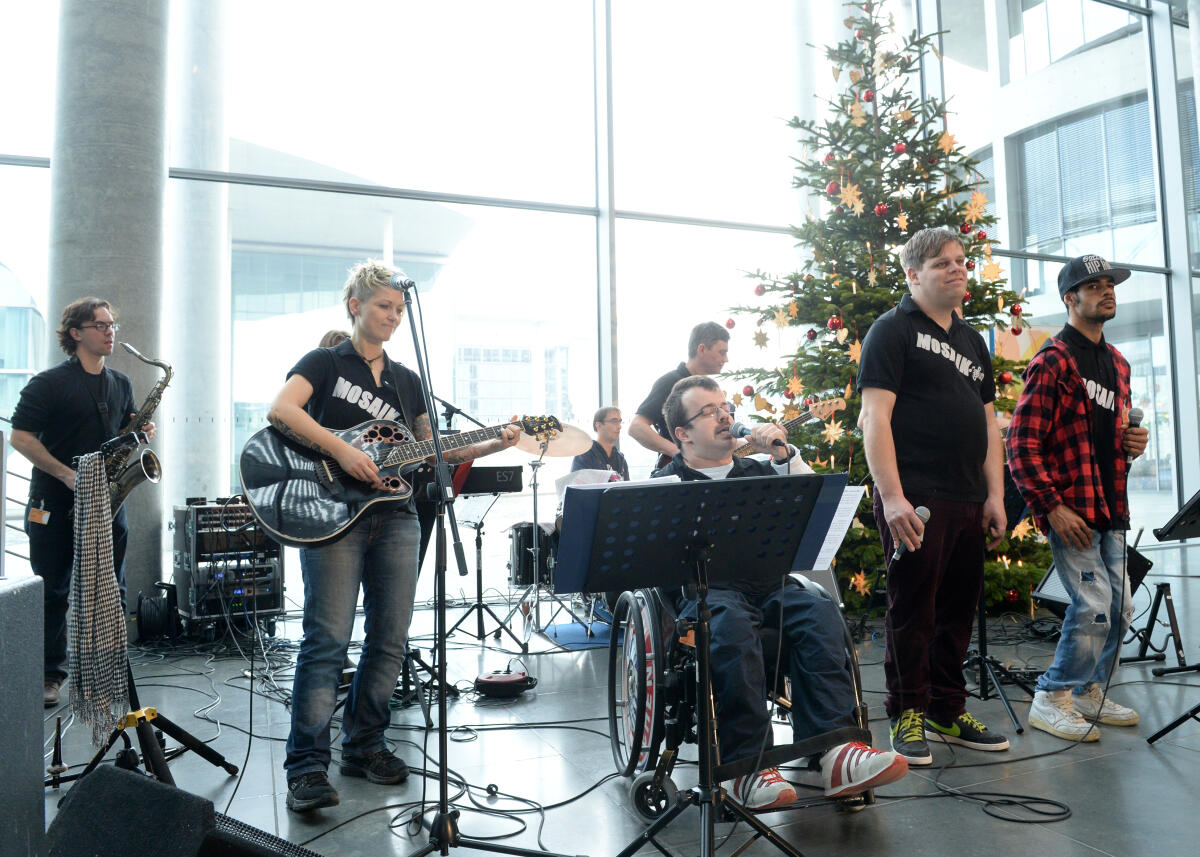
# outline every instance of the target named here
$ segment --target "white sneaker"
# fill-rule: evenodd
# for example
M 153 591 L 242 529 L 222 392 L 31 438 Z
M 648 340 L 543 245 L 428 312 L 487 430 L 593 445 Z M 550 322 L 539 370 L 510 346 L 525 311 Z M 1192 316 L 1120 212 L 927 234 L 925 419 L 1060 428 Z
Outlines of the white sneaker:
M 1097 683 L 1093 682 L 1087 686 L 1084 694 L 1073 694 L 1074 707 L 1085 720 L 1119 726 L 1133 726 L 1139 722 L 1139 714 L 1131 708 L 1119 704 L 1105 696 L 1103 688 Z
M 876 750 L 861 742 L 850 742 L 833 747 L 822 755 L 819 761 L 825 796 L 835 798 L 858 794 L 872 788 L 890 783 L 902 778 L 908 773 L 908 763 L 905 757 L 897 752 Z
M 1055 736 L 1072 741 L 1093 742 L 1100 739 L 1100 732 L 1098 728 L 1084 720 L 1074 706 L 1071 689 L 1051 691 L 1036 691 L 1030 710 L 1028 721 L 1030 725 Z
M 781 808 L 794 803 L 799 799 L 795 789 L 781 776 L 777 767 L 771 767 L 752 774 L 723 782 L 722 786 L 731 798 L 744 806 L 747 810 L 756 811 Z

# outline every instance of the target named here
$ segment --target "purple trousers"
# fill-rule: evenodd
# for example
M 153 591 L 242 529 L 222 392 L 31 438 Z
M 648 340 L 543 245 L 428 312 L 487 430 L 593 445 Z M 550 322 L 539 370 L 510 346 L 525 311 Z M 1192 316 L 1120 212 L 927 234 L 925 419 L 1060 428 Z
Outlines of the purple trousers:
M 947 724 L 965 711 L 966 690 L 962 664 L 969 646 L 983 580 L 985 536 L 982 526 L 982 504 L 907 496 L 913 506 L 925 505 L 931 513 L 921 549 L 904 553 L 887 574 L 888 609 L 885 626 L 885 646 L 886 710 L 891 718 L 905 709 L 916 708 L 925 711 L 935 722 Z M 895 547 L 883 513 L 882 500 L 877 492 L 874 497 L 874 514 L 885 552 L 885 561 L 890 559 Z

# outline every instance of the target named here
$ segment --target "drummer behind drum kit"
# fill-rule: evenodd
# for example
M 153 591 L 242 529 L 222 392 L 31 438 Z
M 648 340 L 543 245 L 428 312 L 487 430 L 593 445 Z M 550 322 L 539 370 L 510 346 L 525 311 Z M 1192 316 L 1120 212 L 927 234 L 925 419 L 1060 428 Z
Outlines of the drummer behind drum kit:
M 530 484 L 533 501 L 533 521 L 515 523 L 510 530 L 510 587 L 526 587 L 502 623 L 506 626 L 519 610 L 533 625 L 533 630 L 543 632 L 560 612 L 565 612 L 591 635 L 592 611 L 589 606 L 586 619 L 578 615 L 570 602 L 553 593 L 553 572 L 558 541 L 558 524 L 538 524 L 538 471 L 543 465 L 543 457 L 573 457 L 589 450 L 593 440 L 579 428 L 564 424 L 559 432 L 545 440 L 523 433 L 515 444 L 517 448 L 538 458 L 529 464 L 533 471 Z M 553 611 L 543 625 L 540 608 L 543 597 L 554 603 Z

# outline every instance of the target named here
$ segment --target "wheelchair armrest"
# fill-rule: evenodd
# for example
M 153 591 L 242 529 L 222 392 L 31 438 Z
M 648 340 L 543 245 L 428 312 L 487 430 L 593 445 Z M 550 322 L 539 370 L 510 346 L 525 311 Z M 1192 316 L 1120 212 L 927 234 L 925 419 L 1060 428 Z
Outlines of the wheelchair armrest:
M 820 572 L 811 571 L 806 573 L 792 572 L 788 576 L 803 588 L 815 592 L 829 600 L 834 601 L 840 609 L 845 607 L 839 596 L 836 586 L 836 578 L 831 570 Z M 816 574 L 828 578 L 824 583 L 819 582 L 814 578 Z M 832 594 L 827 586 L 831 584 L 834 588 Z

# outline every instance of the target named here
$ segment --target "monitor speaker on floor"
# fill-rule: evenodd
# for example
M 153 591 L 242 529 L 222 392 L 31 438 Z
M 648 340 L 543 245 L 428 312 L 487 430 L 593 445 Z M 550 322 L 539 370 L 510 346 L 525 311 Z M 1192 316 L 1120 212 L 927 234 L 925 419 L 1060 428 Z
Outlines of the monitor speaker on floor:
M 320 857 L 311 851 L 214 811 L 212 802 L 138 773 L 103 765 L 76 783 L 64 798 L 46 836 L 46 857 L 73 857 L 84 853 L 92 857 L 127 857 L 132 854 L 153 854 L 157 857 Z

